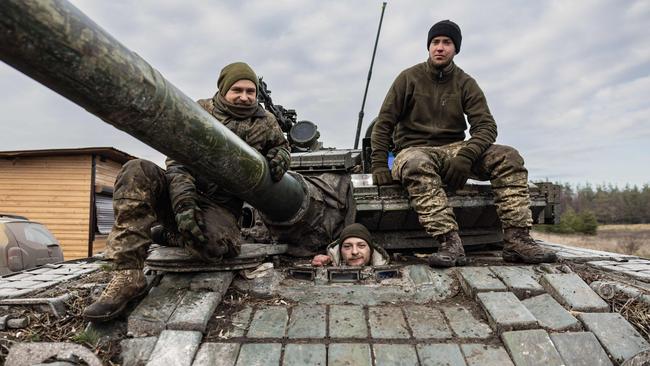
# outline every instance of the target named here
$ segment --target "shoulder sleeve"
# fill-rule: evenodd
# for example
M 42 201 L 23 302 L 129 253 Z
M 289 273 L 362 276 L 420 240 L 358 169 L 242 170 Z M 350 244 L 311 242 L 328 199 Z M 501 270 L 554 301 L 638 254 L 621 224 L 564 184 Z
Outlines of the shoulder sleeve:
M 266 136 L 266 141 L 264 151 L 260 151 L 264 156 L 271 149 L 276 147 L 285 149 L 288 152 L 290 152 L 290 146 L 288 142 L 275 117 L 271 113 L 267 111 L 266 114 L 267 127 Z
M 406 71 L 402 71 L 397 77 L 389 89 L 374 125 L 371 135 L 372 154 L 371 155 L 372 165 L 382 167 L 387 165 L 387 160 L 388 150 L 394 129 L 404 108 L 406 98 L 407 86 L 407 80 Z
M 497 133 L 497 128 L 496 123 L 489 109 L 484 93 L 473 78 L 465 74 L 465 78 L 461 81 L 462 93 L 462 100 L 464 112 L 467 116 L 470 127 L 470 138 L 467 143 L 466 147 L 470 150 L 475 160 L 491 145 L 496 141 Z
M 200 99 L 196 101 L 201 107 L 209 113 L 211 113 L 214 107 L 213 103 L 211 99 Z
M 166 158 L 166 165 L 167 168 L 165 173 L 168 184 L 170 200 L 172 204 L 172 207 L 176 212 L 183 202 L 196 199 L 196 188 L 195 179 L 187 166 L 183 165 L 172 159 Z

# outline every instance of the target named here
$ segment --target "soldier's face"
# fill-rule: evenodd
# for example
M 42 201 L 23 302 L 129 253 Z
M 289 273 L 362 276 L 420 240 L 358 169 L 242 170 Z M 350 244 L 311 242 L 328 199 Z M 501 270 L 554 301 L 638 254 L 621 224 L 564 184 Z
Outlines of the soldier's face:
M 251 105 L 256 102 L 256 84 L 249 80 L 242 79 L 234 83 L 227 92 L 225 96 L 226 101 L 232 104 L 247 105 Z
M 350 237 L 345 239 L 341 245 L 341 255 L 344 263 L 349 266 L 364 266 L 369 264 L 371 257 L 371 250 L 369 244 L 364 240 L 360 238 L 356 237 Z
M 429 54 L 432 61 L 435 67 L 443 67 L 448 65 L 453 59 L 455 55 L 455 46 L 453 42 L 450 37 L 444 36 L 438 36 L 433 39 L 429 46 Z

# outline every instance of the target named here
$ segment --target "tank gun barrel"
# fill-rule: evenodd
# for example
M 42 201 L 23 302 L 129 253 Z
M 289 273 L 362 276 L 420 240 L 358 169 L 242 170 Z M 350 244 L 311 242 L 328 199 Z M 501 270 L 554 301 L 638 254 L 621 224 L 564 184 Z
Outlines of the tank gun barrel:
M 25 1 L 21 0 L 3 0 L 0 5 L 0 59 L 117 128 L 124 131 L 164 154 L 190 166 L 196 171 L 248 202 L 270 218 L 277 221 L 288 220 L 298 213 L 305 198 L 304 188 L 296 179 L 286 174 L 280 182 L 273 183 L 264 157 L 244 142 L 163 77 L 160 73 L 134 52 L 125 47 L 74 6 L 64 0 Z

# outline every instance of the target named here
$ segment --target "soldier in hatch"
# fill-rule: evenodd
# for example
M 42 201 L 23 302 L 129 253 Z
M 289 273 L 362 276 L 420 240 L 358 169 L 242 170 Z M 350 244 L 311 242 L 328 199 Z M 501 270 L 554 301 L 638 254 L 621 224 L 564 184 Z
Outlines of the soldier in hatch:
M 532 219 L 529 203 L 528 180 L 523 158 L 513 147 L 494 144 L 497 134 L 496 124 L 490 112 L 484 95 L 475 80 L 454 64 L 453 58 L 460 50 L 462 36 L 459 26 L 452 21 L 444 20 L 433 25 L 429 31 L 427 40 L 428 60 L 407 69 L 400 73 L 390 88 L 381 108 L 371 136 L 373 181 L 378 185 L 391 184 L 394 179 L 400 181 L 408 192 L 411 204 L 417 213 L 420 222 L 427 232 L 440 242 L 439 252 L 429 258 L 430 265 L 446 267 L 466 264 L 466 258 L 452 209 L 449 205 L 443 184 L 452 191 L 463 187 L 469 177 L 491 181 L 496 208 L 504 230 L 504 247 L 502 256 L 505 261 L 530 263 L 551 262 L 556 260 L 555 254 L 539 246 L 529 235 Z M 386 161 L 391 138 L 395 146 L 396 158 L 391 172 Z M 464 141 L 468 122 L 471 137 Z
M 240 234 L 238 222 L 243 202 L 202 177 L 194 174 L 190 168 L 171 159 L 166 160 L 166 171 L 149 161 L 137 159 L 125 164 L 117 177 L 113 199 L 115 222 L 107 243 L 106 257 L 113 260 L 113 277 L 97 301 L 86 308 L 83 315 L 88 320 L 108 320 L 120 314 L 129 301 L 143 295 L 147 285 L 142 271 L 148 248 L 152 242 L 151 233 L 152 225 L 157 222 L 167 228 L 157 234 L 163 244 L 181 246 L 208 262 L 218 262 L 223 258 L 236 256 L 240 249 Z M 227 127 L 268 159 L 272 180 L 279 181 L 290 165 L 289 145 L 272 114 L 265 111 L 257 101 L 257 76 L 246 63 L 237 62 L 223 68 L 218 79 L 218 91 L 213 98 L 197 101 L 201 106 Z
M 341 233 L 339 239 L 328 245 L 326 255 L 316 255 L 312 260 L 311 265 L 319 267 L 329 265 L 339 266 L 344 265 L 351 266 L 384 265 L 389 263 L 389 257 L 387 253 L 384 249 L 373 242 L 370 234 L 366 227 L 361 224 L 355 223 L 344 228 Z

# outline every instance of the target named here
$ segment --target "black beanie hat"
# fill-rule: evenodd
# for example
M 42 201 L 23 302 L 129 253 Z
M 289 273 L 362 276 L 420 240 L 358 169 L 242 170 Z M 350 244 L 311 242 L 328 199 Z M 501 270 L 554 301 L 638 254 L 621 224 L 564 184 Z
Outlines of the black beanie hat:
M 453 42 L 455 46 L 455 51 L 457 55 L 460 50 L 462 38 L 461 31 L 458 25 L 452 21 L 448 20 L 443 20 L 433 25 L 430 29 L 428 33 L 427 46 L 427 50 L 429 50 L 429 47 L 433 38 L 437 36 L 446 36 L 450 38 Z
M 371 237 L 370 233 L 367 228 L 363 225 L 358 223 L 354 223 L 347 226 L 342 230 L 340 237 L 340 243 L 343 243 L 347 238 L 352 237 L 356 237 L 360 238 L 364 240 L 369 244 L 371 243 Z

